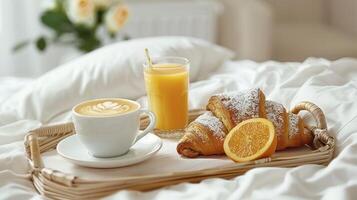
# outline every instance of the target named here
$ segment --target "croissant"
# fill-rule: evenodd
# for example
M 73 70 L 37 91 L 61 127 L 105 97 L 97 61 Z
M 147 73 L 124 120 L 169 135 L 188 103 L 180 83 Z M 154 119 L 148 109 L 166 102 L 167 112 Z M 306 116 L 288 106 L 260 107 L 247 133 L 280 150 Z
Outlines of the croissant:
M 224 154 L 223 145 L 225 136 L 228 132 L 226 128 L 220 120 L 216 117 L 209 110 L 196 119 L 186 128 L 186 132 L 185 134 L 177 146 L 177 152 L 187 157 L 196 157 L 200 155 L 207 155 Z
M 305 125 L 303 121 L 298 115 L 291 113 L 289 113 L 289 121 L 288 136 L 287 147 L 298 147 L 306 144 L 310 144 L 311 143 L 313 139 L 312 135 L 308 132 L 305 132 L 305 128 L 304 130 Z
M 202 155 L 213 155 L 224 154 L 223 145 L 225 136 L 231 129 L 244 120 L 257 117 L 261 117 L 269 119 L 274 125 L 276 133 L 278 139 L 277 150 L 282 150 L 291 147 L 298 147 L 312 142 L 312 135 L 308 132 L 304 132 L 304 122 L 298 115 L 291 113 L 287 113 L 283 105 L 279 103 L 271 101 L 265 101 L 265 94 L 259 89 L 251 89 L 250 91 L 216 95 L 210 98 L 207 107 L 208 111 L 189 124 L 187 128 L 184 136 L 179 142 L 177 146 L 177 152 L 184 156 L 193 158 Z
M 245 92 L 238 92 L 222 94 L 216 95 L 211 97 L 208 102 L 207 109 L 213 112 L 215 116 L 217 116 L 223 123 L 229 131 L 235 127 L 239 123 L 243 121 L 248 119 L 260 117 L 262 118 L 266 118 L 265 103 L 265 96 L 263 92 L 258 88 L 254 88 Z
M 267 101 L 266 100 L 265 105 L 267 116 L 266 118 L 272 122 L 274 126 L 277 137 L 278 142 L 277 143 L 277 150 L 281 150 L 285 149 L 288 145 L 288 136 L 287 132 L 289 129 L 290 122 L 289 124 L 288 121 L 289 119 L 286 110 L 282 104 L 275 102 L 271 101 Z

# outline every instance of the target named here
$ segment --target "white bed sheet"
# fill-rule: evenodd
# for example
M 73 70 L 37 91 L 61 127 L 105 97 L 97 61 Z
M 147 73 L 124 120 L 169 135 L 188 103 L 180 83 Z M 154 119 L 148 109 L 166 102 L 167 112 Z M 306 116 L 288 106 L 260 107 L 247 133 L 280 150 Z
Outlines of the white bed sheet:
M 344 59 L 332 62 L 322 59 L 309 59 L 303 63 L 286 63 L 268 62 L 260 64 L 249 61 L 228 61 L 217 71 L 206 75 L 207 79 L 191 84 L 190 97 L 190 108 L 199 108 L 204 106 L 210 95 L 221 92 L 258 87 L 262 88 L 268 99 L 276 100 L 289 107 L 303 100 L 308 100 L 316 103 L 324 110 L 327 116 L 330 134 L 337 138 L 336 158 L 326 167 L 317 165 L 306 165 L 290 169 L 282 168 L 263 168 L 251 170 L 246 174 L 231 180 L 209 179 L 197 184 L 185 183 L 148 192 L 120 191 L 106 199 L 207 199 L 321 199 L 354 199 L 357 195 L 357 73 L 357 60 L 349 59 Z M 39 198 L 27 176 L 27 164 L 23 151 L 21 138 L 27 130 L 42 125 L 34 120 L 25 120 L 19 121 L 3 115 L 0 119 L 0 142 L 4 144 L 0 146 L 0 199 L 20 199 Z M 5 90 L 9 91 L 9 87 L 0 87 L 0 99 L 7 98 Z M 70 119 L 67 112 L 56 118 L 56 122 Z M 145 98 L 141 98 L 140 102 L 145 102 Z
M 32 81 L 32 79 L 27 78 L 9 77 L 0 77 L 0 103 L 7 99 L 8 98 L 13 94 L 17 92 L 27 85 L 28 83 L 29 85 Z

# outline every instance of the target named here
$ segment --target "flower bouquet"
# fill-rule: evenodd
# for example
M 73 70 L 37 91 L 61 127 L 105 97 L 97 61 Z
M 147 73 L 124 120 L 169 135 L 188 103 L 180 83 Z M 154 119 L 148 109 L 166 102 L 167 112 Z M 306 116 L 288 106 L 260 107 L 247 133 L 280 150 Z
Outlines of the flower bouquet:
M 88 52 L 100 47 L 103 43 L 103 38 L 101 38 L 99 33 L 105 32 L 109 35 L 111 39 L 115 39 L 118 32 L 127 20 L 129 12 L 127 6 L 119 0 L 54 0 L 46 2 L 48 4 L 41 15 L 40 19 L 42 24 L 51 30 L 52 34 L 50 35 L 41 35 L 34 41 L 36 46 L 39 51 L 44 51 L 49 44 L 63 44 L 73 46 L 83 52 Z M 20 49 L 31 43 L 31 41 L 23 41 L 14 47 L 15 51 Z M 123 39 L 129 39 L 126 35 Z

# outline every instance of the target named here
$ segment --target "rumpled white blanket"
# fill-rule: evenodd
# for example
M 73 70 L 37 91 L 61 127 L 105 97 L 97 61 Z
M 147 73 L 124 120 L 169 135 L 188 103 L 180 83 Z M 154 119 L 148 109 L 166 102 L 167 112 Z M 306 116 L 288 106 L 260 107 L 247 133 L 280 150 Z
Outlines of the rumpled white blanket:
M 270 61 L 260 64 L 249 61 L 228 61 L 216 71 L 205 75 L 206 79 L 191 84 L 190 95 L 190 108 L 200 108 L 204 106 L 210 95 L 221 92 L 259 87 L 264 91 L 268 99 L 278 101 L 289 107 L 303 100 L 312 101 L 323 109 L 327 118 L 329 129 L 329 133 L 337 139 L 336 157 L 327 167 L 316 165 L 306 165 L 290 169 L 282 168 L 261 168 L 252 170 L 244 175 L 231 180 L 215 179 L 209 179 L 197 184 L 185 183 L 148 192 L 121 191 L 107 198 L 108 199 L 245 199 L 354 199 L 357 195 L 357 60 L 351 59 L 343 59 L 332 62 L 322 59 L 309 59 L 302 63 L 279 63 Z M 27 162 L 23 152 L 22 139 L 26 131 L 41 125 L 35 120 L 23 120 L 19 121 L 10 115 L 0 113 L 0 142 L 4 145 L 0 145 L 0 199 L 20 199 L 39 198 L 27 176 Z M 5 101 L 8 95 L 16 90 L 16 86 L 4 87 L 4 80 L 0 78 L 0 104 Z M 69 113 L 63 113 L 56 121 L 69 120 Z M 28 80 L 19 84 L 29 84 Z M 140 102 L 145 102 L 145 98 L 141 98 Z

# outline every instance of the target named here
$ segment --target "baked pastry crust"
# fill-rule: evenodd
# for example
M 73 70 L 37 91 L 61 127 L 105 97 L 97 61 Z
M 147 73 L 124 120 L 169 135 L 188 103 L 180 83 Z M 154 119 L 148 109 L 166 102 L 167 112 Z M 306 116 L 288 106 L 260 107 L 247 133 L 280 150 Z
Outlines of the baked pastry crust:
M 277 137 L 277 150 L 282 150 L 286 148 L 287 146 L 288 140 L 288 136 L 287 132 L 288 128 L 288 116 L 286 112 L 286 110 L 282 104 L 272 101 L 266 101 L 265 105 L 267 118 L 269 120 L 273 123 Z
M 210 110 L 216 116 L 220 119 L 229 131 L 235 127 L 239 123 L 243 121 L 248 119 L 261 117 L 262 118 L 266 118 L 265 103 L 265 96 L 263 92 L 258 88 L 254 88 L 244 92 L 235 92 L 215 95 L 210 98 L 207 106 L 207 110 Z
M 304 122 L 298 115 L 291 113 L 288 114 L 289 121 L 288 126 L 289 124 L 288 133 L 287 131 L 288 139 L 288 147 L 297 147 L 302 146 L 302 136 L 304 133 Z
M 186 129 L 185 134 L 177 146 L 177 151 L 178 153 L 187 157 L 196 157 L 199 155 L 215 155 L 224 154 L 223 145 L 225 136 L 228 132 L 222 122 L 209 111 L 200 116 L 189 125 Z

